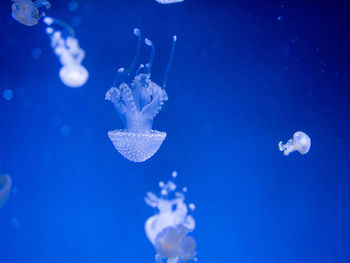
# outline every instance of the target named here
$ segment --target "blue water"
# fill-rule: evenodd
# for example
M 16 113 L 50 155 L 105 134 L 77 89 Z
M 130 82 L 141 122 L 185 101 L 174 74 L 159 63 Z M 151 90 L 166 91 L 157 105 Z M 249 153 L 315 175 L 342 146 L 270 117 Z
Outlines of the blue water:
M 196 204 L 194 215 L 197 225 L 193 235 L 197 239 L 198 261 L 204 263 L 233 262 L 273 263 L 350 262 L 350 174 L 349 61 L 350 57 L 349 16 L 350 6 L 343 1 L 311 1 L 305 2 L 262 0 L 234 1 L 199 1 L 187 0 L 177 5 L 161 5 L 152 0 L 132 0 L 78 1 L 79 9 L 70 12 L 67 0 L 52 1 L 52 7 L 46 14 L 76 25 L 76 35 L 87 55 L 82 64 L 89 70 L 90 78 L 85 86 L 74 90 L 64 86 L 58 76 L 60 65 L 52 50 L 42 22 L 32 27 L 23 26 L 11 17 L 11 1 L 1 1 L 0 12 L 0 173 L 11 174 L 14 190 L 7 203 L 0 211 L 0 263 L 97 263 L 154 262 L 155 250 L 144 234 L 144 221 L 155 212 L 143 202 L 147 191 L 158 191 L 158 181 L 169 179 L 173 170 L 178 172 L 178 186 L 188 186 L 187 200 Z M 141 28 L 144 37 L 152 39 L 156 46 L 156 56 L 152 73 L 153 82 L 161 83 L 170 51 L 172 35 L 178 36 L 175 58 L 167 89 L 169 101 L 154 121 L 154 129 L 167 132 L 167 138 L 157 153 L 145 163 L 132 163 L 118 154 L 107 135 L 108 131 L 123 127 L 112 104 L 104 99 L 105 92 L 111 87 L 117 68 L 130 65 L 137 42 L 132 32 L 134 27 Z M 287 141 L 298 129 L 305 132 L 313 139 L 309 154 L 294 153 L 284 157 L 277 145 L 280 140 Z M 147 61 L 150 49 L 143 46 L 141 61 Z

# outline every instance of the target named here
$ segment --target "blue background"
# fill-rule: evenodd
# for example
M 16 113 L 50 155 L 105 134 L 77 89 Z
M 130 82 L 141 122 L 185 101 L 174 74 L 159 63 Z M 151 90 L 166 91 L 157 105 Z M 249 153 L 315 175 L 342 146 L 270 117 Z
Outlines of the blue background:
M 83 62 L 91 75 L 86 85 L 75 90 L 64 86 L 58 76 L 60 65 L 52 50 L 43 22 L 28 28 L 11 18 L 11 1 L 0 1 L 0 172 L 11 174 L 15 191 L 0 212 L 0 263 L 77 263 L 154 262 L 154 249 L 144 234 L 144 221 L 155 212 L 143 202 L 147 191 L 158 191 L 157 181 L 169 179 L 172 171 L 178 171 L 178 186 L 188 186 L 187 201 L 197 204 L 194 216 L 198 225 L 193 234 L 198 244 L 198 260 L 203 263 L 230 262 L 291 262 L 350 262 L 350 182 L 349 165 L 350 161 L 349 82 L 350 71 L 349 5 L 342 1 L 299 1 L 248 0 L 188 1 L 174 5 L 162 5 L 150 0 L 131 0 L 79 1 L 78 11 L 70 11 L 66 0 L 52 1 L 52 7 L 46 14 L 76 25 L 76 34 L 87 55 Z M 178 36 L 175 59 L 167 88 L 169 99 L 163 111 L 154 119 L 154 129 L 167 132 L 168 136 L 155 156 L 144 163 L 133 163 L 123 158 L 114 148 L 106 132 L 123 127 L 112 104 L 103 97 L 112 84 L 117 68 L 130 65 L 137 42 L 132 32 L 134 27 L 141 28 L 144 37 L 150 38 L 156 44 L 156 55 L 151 80 L 161 84 L 168 58 L 173 34 Z M 295 153 L 285 157 L 276 146 L 280 140 L 287 141 L 297 129 L 306 132 L 312 138 L 312 148 L 306 156 Z M 143 45 L 141 62 L 146 63 L 150 49 Z M 14 92 L 12 100 L 5 100 L 2 95 L 7 88 Z M 33 48 L 43 52 L 37 60 L 33 57 Z

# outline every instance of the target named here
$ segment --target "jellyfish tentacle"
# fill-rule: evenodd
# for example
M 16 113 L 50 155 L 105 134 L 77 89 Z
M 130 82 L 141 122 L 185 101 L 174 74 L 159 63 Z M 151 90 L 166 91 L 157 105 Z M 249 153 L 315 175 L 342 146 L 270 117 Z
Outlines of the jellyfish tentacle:
M 122 71 L 118 70 L 117 76 L 116 76 L 114 81 L 113 86 L 119 86 L 120 84 L 121 83 L 125 81 L 126 76 L 130 75 L 132 71 L 134 71 L 135 68 L 138 60 L 139 58 L 141 47 L 141 32 L 139 29 L 135 28 L 134 30 L 134 34 L 138 39 L 138 43 L 136 52 L 132 62 L 128 69 L 121 68 L 123 69 Z
M 155 47 L 152 41 L 146 38 L 145 41 L 146 45 L 150 46 L 152 50 L 151 53 L 148 63 L 146 65 L 146 69 L 148 74 L 150 74 L 155 55 Z
M 137 71 L 136 72 L 136 76 L 139 75 L 140 71 L 144 68 L 145 68 L 145 65 L 144 64 L 140 64 L 140 65 Z
M 46 16 L 46 13 L 45 12 L 41 12 L 37 18 L 38 21 L 40 18 L 41 18 Z
M 173 37 L 173 42 L 171 51 L 167 67 L 166 69 L 164 78 L 162 86 L 164 90 L 165 86 L 166 88 L 167 80 L 169 75 L 173 60 L 175 49 L 175 45 L 177 38 L 177 37 L 175 34 Z
M 115 87 L 120 86 L 117 84 L 122 82 L 122 78 L 124 74 L 125 69 L 123 68 L 119 68 L 116 76 L 113 83 L 113 87 Z
M 164 101 L 168 100 L 168 98 L 165 90 L 153 82 L 149 82 L 149 88 L 151 93 L 152 99 L 148 104 L 144 106 L 141 113 L 145 119 L 153 119 L 159 112 L 161 108 L 164 103 Z
M 136 53 L 132 62 L 128 69 L 125 70 L 125 74 L 130 75 L 134 70 L 136 66 L 137 62 L 139 58 L 141 47 L 141 31 L 139 29 L 135 28 L 134 31 L 134 35 L 138 37 L 138 44 L 137 48 Z
M 49 1 L 45 0 L 37 0 L 33 2 L 33 4 L 36 8 L 45 7 L 46 7 L 46 9 L 52 8 L 51 7 L 51 3 Z
M 68 24 L 58 19 L 50 17 L 45 17 L 44 21 L 46 24 L 50 26 L 55 25 L 59 26 L 64 29 L 65 32 L 70 36 L 74 38 L 75 38 L 75 30 Z

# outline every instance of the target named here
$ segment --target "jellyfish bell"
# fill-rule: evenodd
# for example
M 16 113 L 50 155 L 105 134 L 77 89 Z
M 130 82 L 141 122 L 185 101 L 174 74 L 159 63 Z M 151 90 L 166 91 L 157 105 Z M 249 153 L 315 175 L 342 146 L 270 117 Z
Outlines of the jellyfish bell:
M 27 26 L 31 26 L 36 25 L 41 17 L 45 16 L 44 12 L 40 13 L 38 9 L 38 8 L 43 7 L 47 8 L 48 10 L 51 6 L 50 2 L 45 0 L 37 0 L 33 2 L 31 1 L 33 0 L 12 0 L 13 4 L 12 5 L 12 17 L 19 22 Z
M 311 140 L 309 136 L 305 133 L 300 131 L 294 133 L 293 138 L 289 140 L 286 144 L 283 144 L 281 140 L 279 143 L 279 151 L 283 151 L 284 155 L 289 155 L 289 153 L 296 151 L 300 152 L 299 153 L 304 155 L 304 154 L 308 153 L 311 147 Z
M 10 176 L 8 175 L 0 175 L 0 208 L 5 204 L 9 196 L 12 184 L 12 181 Z
M 138 39 L 138 44 L 136 54 L 131 64 L 128 69 L 120 68 L 119 69 L 112 87 L 106 92 L 105 99 L 113 103 L 126 129 L 109 131 L 108 135 L 119 153 L 130 161 L 141 162 L 145 161 L 154 155 L 158 150 L 166 137 L 166 133 L 154 130 L 152 130 L 153 121 L 154 117 L 158 114 L 164 102 L 169 99 L 165 90 L 166 84 L 173 58 L 176 38 L 174 38 L 168 65 L 166 69 L 162 86 L 158 85 L 150 79 L 152 64 L 154 59 L 155 51 L 154 45 L 149 39 L 145 39 L 146 45 L 151 47 L 151 54 L 148 63 L 140 65 L 137 71 L 136 66 L 139 56 L 141 45 L 141 31 L 138 29 L 134 29 L 134 34 Z M 130 84 L 127 84 L 127 78 L 135 71 L 135 75 Z
M 134 162 L 144 162 L 155 154 L 158 150 L 166 137 L 166 133 L 153 130 L 149 133 L 135 133 L 127 132 L 125 129 L 123 130 L 108 131 L 108 135 L 110 139 L 113 143 L 118 152 L 127 159 Z
M 169 4 L 182 2 L 185 0 L 156 0 L 156 2 L 163 4 Z
M 305 154 L 309 152 L 311 145 L 311 140 L 309 136 L 303 132 L 297 131 L 293 136 L 294 144 L 296 148 L 301 154 Z
M 64 66 L 60 69 L 59 74 L 60 78 L 65 85 L 69 87 L 75 88 L 83 86 L 87 81 L 89 76 L 89 74 L 85 67 L 79 64 L 74 64 L 76 65 L 68 65 Z

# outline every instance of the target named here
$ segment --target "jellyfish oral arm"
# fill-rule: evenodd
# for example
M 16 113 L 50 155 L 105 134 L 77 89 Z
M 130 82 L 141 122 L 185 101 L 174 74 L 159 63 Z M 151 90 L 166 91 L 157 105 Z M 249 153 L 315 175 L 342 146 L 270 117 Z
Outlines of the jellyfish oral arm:
M 284 152 L 282 153 L 287 156 L 288 155 L 292 152 L 296 151 L 297 150 L 293 142 L 293 139 L 291 139 L 285 144 L 283 144 L 281 140 L 279 143 L 279 150 Z
M 159 112 L 165 100 L 166 102 L 168 99 L 166 92 L 166 91 L 156 84 L 152 82 L 150 84 L 150 88 L 152 96 L 153 99 L 146 105 L 144 107 L 141 112 L 143 116 L 143 118 L 152 120 Z

